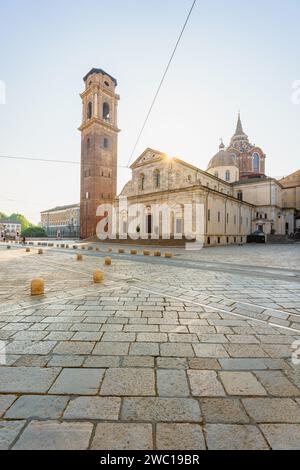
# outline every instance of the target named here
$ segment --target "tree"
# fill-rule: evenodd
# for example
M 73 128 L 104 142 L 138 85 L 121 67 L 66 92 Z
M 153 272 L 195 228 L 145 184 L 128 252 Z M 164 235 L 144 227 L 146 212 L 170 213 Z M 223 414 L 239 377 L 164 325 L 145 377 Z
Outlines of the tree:
M 22 230 L 22 236 L 24 236 L 30 238 L 36 237 L 39 238 L 47 237 L 47 233 L 46 232 L 41 226 L 37 226 L 31 225 L 31 226 L 24 230 Z
M 0 221 L 2 219 L 6 219 L 7 217 L 8 216 L 4 213 L 0 211 Z
M 27 229 L 32 225 L 30 223 L 22 214 L 14 213 L 10 215 L 8 219 L 11 220 L 18 221 L 20 224 L 21 222 L 21 228 L 22 232 Z

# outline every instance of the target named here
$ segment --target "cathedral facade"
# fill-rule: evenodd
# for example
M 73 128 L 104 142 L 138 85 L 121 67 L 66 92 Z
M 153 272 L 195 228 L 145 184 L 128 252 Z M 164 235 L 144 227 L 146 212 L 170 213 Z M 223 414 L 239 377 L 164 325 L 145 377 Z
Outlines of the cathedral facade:
M 298 216 L 300 211 L 300 183 L 298 173 L 280 181 L 265 175 L 265 164 L 266 156 L 261 148 L 251 144 L 243 128 L 239 113 L 235 132 L 227 148 L 222 141 L 217 153 L 210 159 L 206 172 L 178 158 L 172 158 L 163 152 L 147 148 L 131 166 L 132 176 L 117 198 L 116 193 L 117 165 L 117 138 L 119 130 L 117 124 L 117 104 L 119 97 L 115 92 L 116 80 L 101 69 L 92 69 L 84 78 L 86 89 L 81 95 L 83 103 L 83 121 L 80 129 L 82 134 L 81 181 L 81 237 L 86 238 L 95 235 L 98 219 L 96 215 L 97 207 L 104 202 L 112 202 L 118 213 L 118 232 L 126 230 L 130 221 L 127 209 L 120 212 L 120 199 L 126 198 L 128 206 L 140 204 L 145 208 L 144 218 L 149 238 L 162 236 L 161 227 L 153 225 L 152 210 L 153 205 L 167 205 L 171 208 L 170 229 L 170 237 L 178 239 L 178 233 L 184 232 L 184 206 L 187 204 L 194 208 L 198 205 L 204 207 L 203 223 L 204 227 L 204 245 L 245 244 L 248 235 L 258 229 L 268 234 L 286 235 L 293 232 L 299 222 Z

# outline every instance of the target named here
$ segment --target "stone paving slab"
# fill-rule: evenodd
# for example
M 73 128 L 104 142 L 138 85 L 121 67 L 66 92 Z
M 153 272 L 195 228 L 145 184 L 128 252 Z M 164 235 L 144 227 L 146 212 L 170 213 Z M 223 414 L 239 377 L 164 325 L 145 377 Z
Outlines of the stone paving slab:
M 153 450 L 152 426 L 151 424 L 137 423 L 101 423 L 97 425 L 95 435 L 92 444 L 91 449 L 94 450 Z
M 93 428 L 93 424 L 84 422 L 72 423 L 49 421 L 33 421 L 30 422 L 13 448 L 17 450 L 85 450 L 89 447 L 89 443 Z
M 199 405 L 196 400 L 188 398 L 125 398 L 123 401 L 123 406 L 121 412 L 121 418 L 130 421 L 141 421 L 141 420 L 153 422 L 167 421 L 174 422 L 194 422 L 198 423 L 201 422 L 201 414 Z
M 58 377 L 49 391 L 50 394 L 61 394 L 84 395 L 94 395 L 98 393 L 102 379 L 105 373 L 105 369 L 91 369 L 69 368 L 64 368 Z
M 68 405 L 64 413 L 64 418 L 68 419 L 105 420 L 118 420 L 120 409 L 121 403 L 121 399 L 116 397 L 78 397 L 71 401 Z
M 250 422 L 250 420 L 242 403 L 238 399 L 232 398 L 204 398 L 200 400 L 200 406 L 206 423 L 225 424 L 246 424 Z
M 266 439 L 273 450 L 300 450 L 300 425 L 294 424 L 261 424 L 261 429 L 264 434 Z
M 173 423 L 161 423 L 157 424 L 156 431 L 156 448 L 159 450 L 205 450 L 206 448 L 204 436 L 201 427 L 197 424 L 181 423 L 183 424 Z
M 61 370 L 62 369 L 53 367 L 53 368 L 23 367 L 7 368 L 9 367 L 0 367 L 0 393 L 6 392 L 13 393 L 46 393 L 58 375 Z
M 53 396 L 41 395 L 25 395 L 20 397 L 19 397 L 6 413 L 4 417 L 7 419 L 24 419 L 35 418 L 42 419 L 49 418 L 56 419 L 61 417 L 69 399 L 68 397 Z
M 267 450 L 269 447 L 259 429 L 252 425 L 217 424 L 208 424 L 205 426 L 205 430 L 207 437 L 208 450 Z
M 0 450 L 5 450 L 9 449 L 14 440 L 15 440 L 21 431 L 24 427 L 26 423 L 26 421 L 0 421 Z
M 101 395 L 116 396 L 148 396 L 155 395 L 155 382 L 154 371 L 149 368 L 138 369 L 134 368 L 112 368 L 107 370 L 101 388 L 100 393 Z

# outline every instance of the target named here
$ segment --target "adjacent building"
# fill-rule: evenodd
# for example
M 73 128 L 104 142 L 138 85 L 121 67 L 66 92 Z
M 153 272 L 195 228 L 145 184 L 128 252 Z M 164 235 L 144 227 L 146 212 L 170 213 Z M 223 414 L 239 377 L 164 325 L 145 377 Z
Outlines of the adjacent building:
M 48 237 L 54 237 L 58 238 L 62 237 L 67 238 L 78 238 L 80 235 L 80 204 L 74 204 L 72 205 L 60 206 L 41 212 L 41 225 L 45 230 Z
M 0 230 L 1 236 L 5 236 L 12 237 L 19 236 L 21 233 L 21 223 L 17 220 L 7 220 L 3 219 L 1 220 L 0 221 Z

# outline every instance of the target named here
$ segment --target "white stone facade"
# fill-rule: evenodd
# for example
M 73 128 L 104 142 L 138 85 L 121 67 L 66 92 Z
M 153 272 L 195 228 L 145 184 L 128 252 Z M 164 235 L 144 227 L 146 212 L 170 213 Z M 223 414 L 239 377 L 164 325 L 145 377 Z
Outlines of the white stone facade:
M 192 204 L 194 209 L 195 204 L 203 204 L 204 210 L 204 245 L 217 245 L 245 243 L 248 235 L 258 229 L 262 229 L 267 235 L 273 233 L 283 235 L 293 232 L 295 228 L 295 218 L 296 208 L 285 207 L 283 203 L 283 193 L 284 189 L 278 181 L 272 178 L 252 179 L 235 181 L 235 178 L 230 182 L 216 176 L 211 172 L 205 172 L 177 158 L 171 158 L 161 152 L 149 148 L 132 164 L 132 179 L 126 184 L 119 197 L 127 197 L 128 205 L 140 203 L 145 205 L 145 217 L 151 216 L 151 206 L 155 204 L 166 204 L 171 207 L 173 212 L 170 221 L 170 236 L 176 238 L 177 229 L 184 227 L 183 208 L 185 204 Z M 120 218 L 123 231 L 130 222 L 125 210 Z M 162 236 L 160 227 L 151 228 L 157 236 Z M 236 167 L 232 167 L 231 171 L 238 171 Z M 226 171 L 227 167 L 222 167 L 222 172 Z

